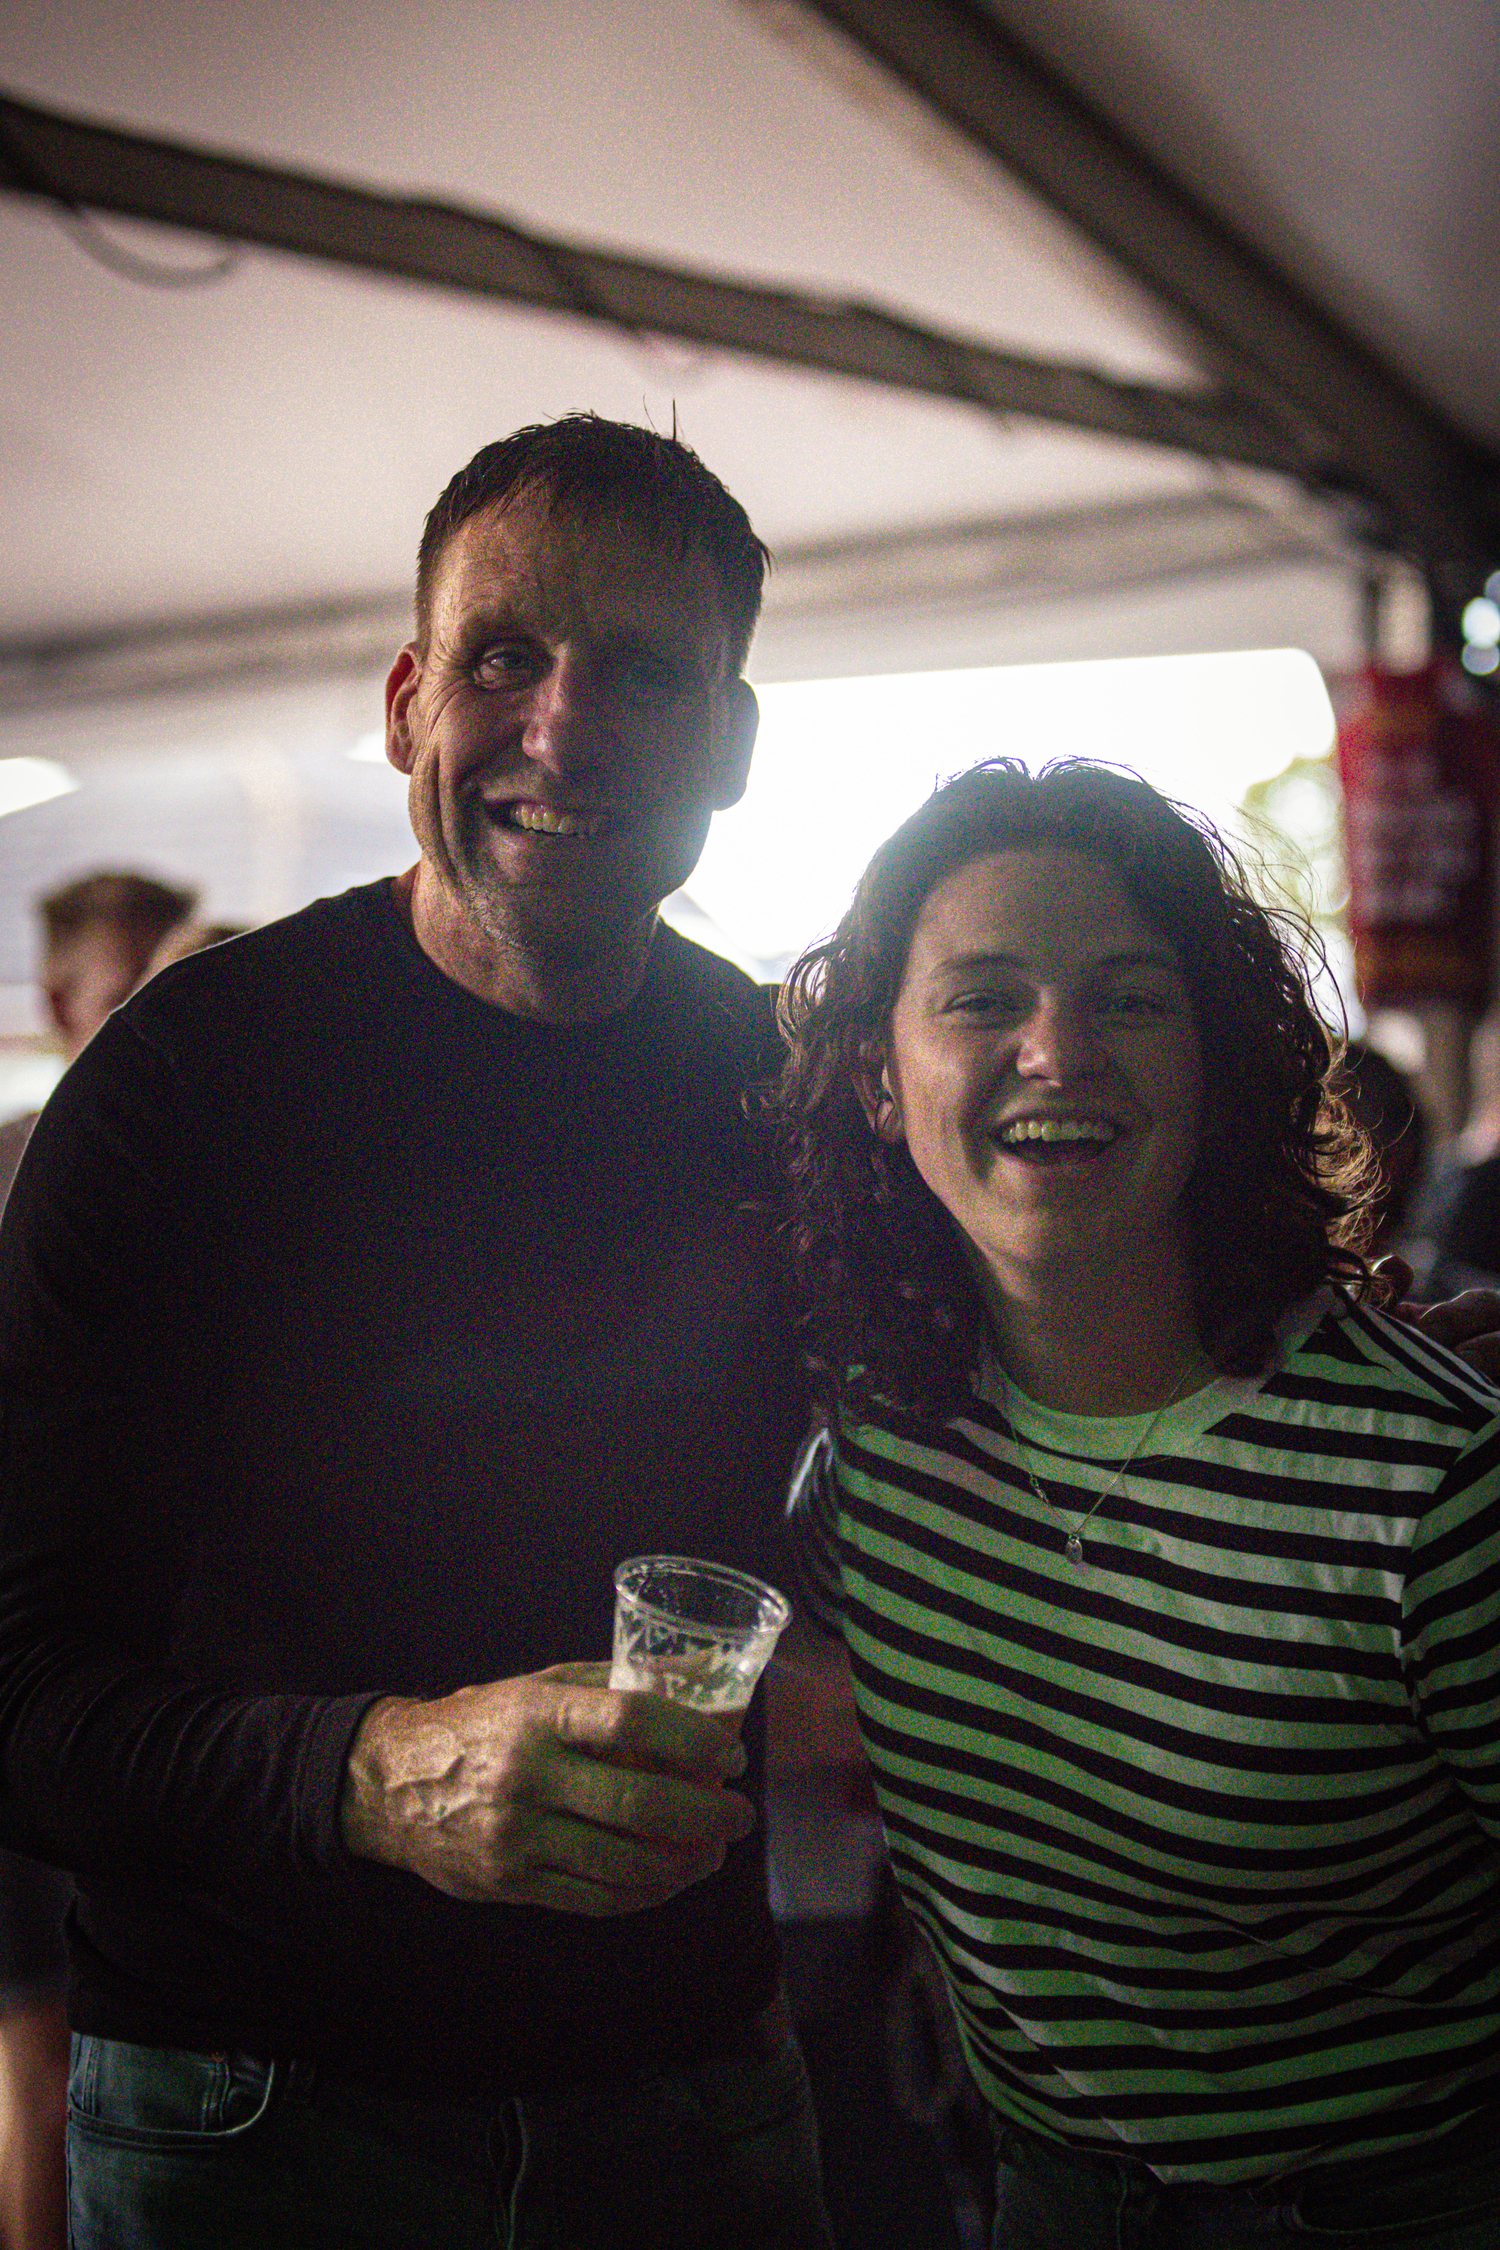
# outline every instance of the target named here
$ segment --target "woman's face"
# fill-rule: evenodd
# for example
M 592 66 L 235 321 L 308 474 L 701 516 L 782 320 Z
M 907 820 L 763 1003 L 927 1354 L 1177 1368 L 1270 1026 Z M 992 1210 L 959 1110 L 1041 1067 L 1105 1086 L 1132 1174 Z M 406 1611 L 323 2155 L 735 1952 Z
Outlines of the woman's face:
M 1138 913 L 1110 866 L 1071 849 L 1005 848 L 957 869 L 929 894 L 916 924 L 892 1021 L 877 1132 L 905 1143 L 923 1180 L 956 1222 L 1001 1291 L 1050 1273 L 1137 1272 L 1146 1285 L 1179 1265 L 1184 1251 L 1179 1206 L 1198 1151 L 1202 1052 L 1176 950 Z

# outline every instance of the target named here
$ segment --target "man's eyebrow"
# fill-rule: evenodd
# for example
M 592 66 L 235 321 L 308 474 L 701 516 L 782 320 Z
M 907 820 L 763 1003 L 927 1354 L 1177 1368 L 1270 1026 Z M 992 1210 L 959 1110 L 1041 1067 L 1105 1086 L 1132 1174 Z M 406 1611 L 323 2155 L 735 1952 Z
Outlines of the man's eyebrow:
M 534 634 L 527 628 L 511 604 L 498 601 L 492 605 L 468 610 L 455 619 L 446 621 L 445 645 L 468 651 L 500 638 L 533 638 Z
M 615 632 L 601 633 L 598 638 L 600 647 L 613 653 L 641 653 L 678 658 L 688 653 L 685 644 L 669 633 L 654 634 L 623 627 Z

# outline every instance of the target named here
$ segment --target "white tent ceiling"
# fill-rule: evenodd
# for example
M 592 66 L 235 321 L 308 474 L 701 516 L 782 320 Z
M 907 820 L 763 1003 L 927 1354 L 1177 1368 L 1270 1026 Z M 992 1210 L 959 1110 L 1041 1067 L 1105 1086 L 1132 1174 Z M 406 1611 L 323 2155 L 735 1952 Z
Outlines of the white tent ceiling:
M 399 636 L 420 517 L 455 465 L 504 429 L 582 406 L 679 427 L 739 496 L 782 559 L 754 660 L 759 677 L 1294 643 L 1337 667 L 1358 655 L 1360 558 L 1347 512 L 1267 472 L 756 358 L 445 292 L 252 247 L 201 287 L 146 287 L 88 255 L 88 239 L 193 270 L 216 258 L 213 243 L 110 216 L 78 226 L 46 201 L 0 196 L 7 336 L 0 354 L 0 752 L 146 756 L 146 745 L 256 729 L 215 684 L 325 676 L 322 728 L 359 727 L 380 651 Z M 819 11 L 762 0 L 369 0 L 357 11 L 292 0 L 207 11 L 192 0 L 90 0 L 71 10 L 12 0 L 0 29 L 0 88 L 21 101 L 361 186 L 464 204 L 572 242 L 737 279 L 869 301 L 948 333 L 1141 383 L 1209 388 L 1198 342 L 1117 264 L 870 63 Z M 991 10 L 1473 441 L 1500 441 L 1500 39 L 1488 0 L 1448 0 L 1418 26 L 1388 0 L 1284 0 L 1270 13 L 1235 0 L 1000 0 Z M 0 823 L 0 984 L 16 977 L 22 900 L 62 862 L 121 855 L 120 813 L 87 792 Z M 335 876 L 367 855 L 343 839 L 309 860 L 309 879 Z M 174 680 L 194 701 L 141 700 Z
M 185 290 L 148 289 L 92 262 L 49 206 L 11 198 L 0 207 L 10 329 L 0 393 L 0 643 L 405 592 L 419 516 L 455 464 L 493 433 L 579 404 L 682 423 L 778 550 L 1223 489 L 1213 463 L 733 355 L 656 342 L 252 249 L 222 282 Z M 121 0 L 73 11 L 13 0 L 0 35 L 0 82 L 13 94 L 139 130 L 371 186 L 463 203 L 572 240 L 729 276 L 861 298 L 1001 347 L 1160 383 L 1200 380 L 1191 349 L 1141 290 L 995 167 L 928 120 L 801 9 L 723 0 L 549 0 L 522 6 L 370 0 L 357 12 L 283 0 L 212 12 L 184 0 Z M 1232 0 L 1011 0 L 1002 12 L 1168 163 L 1475 434 L 1500 436 L 1494 372 L 1500 338 L 1500 61 L 1492 8 L 1448 0 L 1419 50 L 1392 6 L 1286 0 L 1271 19 Z M 151 250 L 192 267 L 205 246 L 156 236 Z M 105 219 L 110 238 L 140 244 L 144 229 Z
M 1182 490 L 1208 481 L 1204 468 L 1069 431 L 998 427 L 972 410 L 607 331 L 257 252 L 220 285 L 174 292 L 141 288 L 90 262 L 45 205 L 0 209 L 14 307 L 5 447 L 27 471 L 30 538 L 0 542 L 0 632 L 5 638 L 405 590 L 420 516 L 454 467 L 492 434 L 579 405 L 682 425 L 778 548 L 867 532 Z M 474 204 L 568 236 L 746 277 L 867 295 L 1006 344 L 1152 377 L 1180 372 L 1156 319 L 1121 288 L 1107 295 L 1087 263 L 1015 198 L 1019 224 L 943 177 L 740 7 L 668 0 L 620 9 L 583 0 L 415 10 L 408 0 L 372 0 L 353 27 L 334 9 L 217 11 L 131 0 L 98 16 L 84 50 L 65 14 L 37 6 L 24 43 L 12 17 L 2 81 L 14 90 L 137 127 L 377 185 Z M 173 243 L 162 255 L 201 262 L 202 248 Z
M 995 10 L 1234 226 L 1460 423 L 1500 444 L 1500 14 L 1491 0 L 1443 0 L 1417 17 L 1385 0 L 1281 0 L 1272 8 L 1232 0 L 1000 0 Z

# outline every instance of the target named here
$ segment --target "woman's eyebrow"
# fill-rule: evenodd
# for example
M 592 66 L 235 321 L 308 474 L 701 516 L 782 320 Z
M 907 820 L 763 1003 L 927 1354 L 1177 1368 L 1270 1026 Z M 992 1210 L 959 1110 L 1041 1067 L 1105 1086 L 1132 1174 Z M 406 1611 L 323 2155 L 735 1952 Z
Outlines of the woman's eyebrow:
M 1113 969 L 1118 968 L 1153 967 L 1175 974 L 1181 974 L 1181 964 L 1174 954 L 1165 950 L 1148 947 L 1121 951 L 1102 957 L 1096 965 L 1101 968 Z
M 999 950 L 982 950 L 942 955 L 933 965 L 934 976 L 965 975 L 993 968 L 1012 970 L 1027 974 L 1035 974 L 1034 968 L 1024 957 Z
M 1025 957 L 999 949 L 986 949 L 945 955 L 936 965 L 935 974 L 967 974 L 991 968 L 1001 968 L 1034 975 L 1039 973 L 1034 962 Z M 1150 967 L 1176 975 L 1181 973 L 1180 961 L 1169 951 L 1147 947 L 1120 950 L 1097 958 L 1090 966 L 1096 971 Z

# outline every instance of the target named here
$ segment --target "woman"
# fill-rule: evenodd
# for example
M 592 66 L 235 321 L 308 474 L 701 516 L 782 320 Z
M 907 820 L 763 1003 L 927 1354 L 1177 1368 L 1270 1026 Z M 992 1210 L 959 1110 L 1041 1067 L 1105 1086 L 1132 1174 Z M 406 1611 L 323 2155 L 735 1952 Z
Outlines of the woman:
M 1033 777 L 1003 761 L 945 787 L 878 852 L 836 934 L 801 960 L 786 987 L 782 1128 L 795 1212 L 789 1230 L 809 1349 L 832 1427 L 823 1469 L 803 1478 L 793 1504 L 812 1609 L 845 1639 L 897 1880 L 940 1957 L 999 2149 L 997 2246 L 1231 2245 L 1282 2239 L 1471 2249 L 1500 2243 L 1500 1422 L 1496 1399 L 1461 1362 L 1372 1310 L 1359 1221 L 1378 1172 L 1326 1085 L 1334 1057 L 1308 998 L 1295 934 L 1251 898 L 1227 853 L 1140 780 L 1072 762 Z

